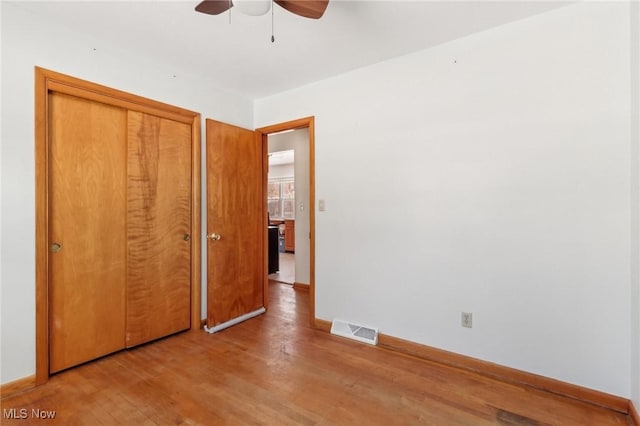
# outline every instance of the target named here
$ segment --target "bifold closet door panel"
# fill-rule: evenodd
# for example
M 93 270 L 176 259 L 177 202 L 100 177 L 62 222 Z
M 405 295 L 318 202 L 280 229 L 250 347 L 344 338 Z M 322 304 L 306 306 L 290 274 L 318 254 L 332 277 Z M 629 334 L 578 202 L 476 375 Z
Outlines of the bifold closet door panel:
M 52 373 L 124 348 L 126 256 L 126 110 L 100 103 L 53 92 L 48 96 L 49 124 L 48 215 L 49 275 L 48 279 L 50 339 L 49 350 L 49 368 Z
M 189 328 L 190 324 L 191 274 L 191 184 L 191 125 L 139 112 L 129 111 L 128 116 L 127 242 L 126 346 L 130 347 Z

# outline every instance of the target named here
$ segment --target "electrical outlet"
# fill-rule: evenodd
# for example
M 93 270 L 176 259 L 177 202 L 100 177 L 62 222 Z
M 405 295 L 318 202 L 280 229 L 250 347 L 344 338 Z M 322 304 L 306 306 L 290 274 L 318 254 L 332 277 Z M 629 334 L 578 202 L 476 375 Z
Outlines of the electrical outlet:
M 472 313 L 466 312 L 462 312 L 461 317 L 461 325 L 464 327 L 468 328 L 472 328 Z

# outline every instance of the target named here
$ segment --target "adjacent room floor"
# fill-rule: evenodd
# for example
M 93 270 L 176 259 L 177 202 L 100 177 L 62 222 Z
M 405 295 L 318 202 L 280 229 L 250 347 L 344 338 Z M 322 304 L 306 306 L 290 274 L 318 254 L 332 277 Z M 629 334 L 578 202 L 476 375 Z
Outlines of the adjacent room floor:
M 270 286 L 270 308 L 265 314 L 212 335 L 199 330 L 180 334 L 130 350 L 123 351 L 53 376 L 47 384 L 2 401 L 2 410 L 23 409 L 31 417 L 34 410 L 55 411 L 55 419 L 43 422 L 48 424 L 109 425 L 229 424 L 304 425 L 578 425 L 627 425 L 627 415 L 532 389 L 504 383 L 482 376 L 334 336 L 311 328 L 308 319 L 309 293 L 273 281 Z M 2 424 L 31 424 L 22 420 L 11 420 L 4 418 Z
M 269 275 L 269 279 L 275 281 L 288 284 L 293 284 L 295 281 L 295 254 L 286 252 L 282 253 L 282 251 L 279 255 L 279 271 L 275 273 Z

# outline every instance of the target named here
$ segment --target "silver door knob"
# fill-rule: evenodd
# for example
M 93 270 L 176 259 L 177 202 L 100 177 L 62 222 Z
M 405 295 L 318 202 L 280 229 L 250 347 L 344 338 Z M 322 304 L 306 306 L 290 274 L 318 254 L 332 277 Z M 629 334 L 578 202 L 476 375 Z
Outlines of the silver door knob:
M 207 234 L 206 238 L 209 240 L 212 240 L 217 241 L 221 239 L 221 235 L 220 235 L 216 233 L 209 233 L 211 234 Z

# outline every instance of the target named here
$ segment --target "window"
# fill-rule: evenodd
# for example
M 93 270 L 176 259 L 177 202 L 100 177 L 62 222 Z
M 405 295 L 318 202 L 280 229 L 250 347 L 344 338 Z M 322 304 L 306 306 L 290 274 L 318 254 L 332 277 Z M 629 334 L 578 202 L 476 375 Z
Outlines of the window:
M 273 218 L 295 219 L 295 181 L 291 179 L 269 180 L 267 191 L 269 217 Z

